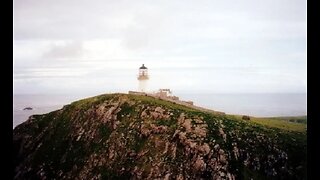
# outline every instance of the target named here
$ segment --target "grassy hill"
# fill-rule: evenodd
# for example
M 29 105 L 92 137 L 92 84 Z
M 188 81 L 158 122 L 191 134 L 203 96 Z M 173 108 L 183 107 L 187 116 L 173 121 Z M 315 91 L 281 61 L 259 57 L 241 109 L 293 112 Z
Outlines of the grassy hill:
M 291 117 L 280 120 L 273 118 L 252 118 L 248 121 L 242 120 L 240 116 L 215 114 L 201 111 L 185 106 L 151 97 L 125 94 L 106 94 L 77 101 L 65 106 L 61 109 L 44 115 L 33 115 L 24 123 L 16 127 L 13 131 L 15 179 L 158 179 L 290 179 L 306 179 L 306 124 L 290 122 Z

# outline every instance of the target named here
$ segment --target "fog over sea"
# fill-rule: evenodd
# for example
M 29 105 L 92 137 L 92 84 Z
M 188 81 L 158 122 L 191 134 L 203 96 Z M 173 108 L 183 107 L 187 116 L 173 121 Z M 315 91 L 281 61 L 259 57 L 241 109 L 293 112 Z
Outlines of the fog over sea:
M 304 93 L 298 94 L 273 93 L 263 94 L 216 94 L 204 93 L 200 94 L 192 93 L 177 93 L 176 95 L 182 100 L 193 100 L 195 105 L 219 111 L 222 111 L 228 114 L 244 114 L 252 116 L 264 117 L 283 116 L 300 116 L 307 115 L 306 96 Z M 20 94 L 18 95 L 14 95 L 13 104 L 13 128 L 18 125 L 27 120 L 30 115 L 47 113 L 52 111 L 60 109 L 65 105 L 77 100 L 93 96 L 95 95 L 32 95 Z M 22 110 L 26 107 L 32 107 L 32 110 Z

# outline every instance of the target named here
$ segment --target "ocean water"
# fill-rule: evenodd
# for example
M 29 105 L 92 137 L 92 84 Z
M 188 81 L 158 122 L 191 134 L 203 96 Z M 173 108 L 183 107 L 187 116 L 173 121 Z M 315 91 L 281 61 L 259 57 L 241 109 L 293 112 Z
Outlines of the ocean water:
M 55 110 L 61 109 L 64 105 L 69 104 L 74 101 L 87 97 L 88 96 L 74 95 L 26 95 L 20 94 L 18 95 L 14 95 L 13 102 L 13 128 L 18 125 L 27 120 L 29 116 L 36 114 L 43 114 L 48 113 Z M 34 109 L 30 110 L 22 110 L 26 107 L 31 107 Z
M 307 115 L 306 94 L 208 94 L 201 94 L 181 93 L 176 95 L 182 100 L 193 100 L 195 105 L 200 106 L 219 111 L 222 111 L 229 114 L 243 114 L 261 117 L 284 116 L 298 116 Z M 27 120 L 30 115 L 37 114 L 43 114 L 60 109 L 65 105 L 77 100 L 88 97 L 88 95 L 14 95 L 13 104 L 13 128 L 18 125 Z M 22 110 L 26 107 L 32 107 L 34 110 Z
M 287 116 L 302 116 L 307 115 L 307 107 L 306 94 L 283 94 L 276 93 L 256 94 L 250 94 L 178 94 L 181 99 L 191 100 L 195 102 L 195 105 L 197 105 L 211 109 L 224 112 L 228 114 L 237 114 L 254 116 L 261 117 Z

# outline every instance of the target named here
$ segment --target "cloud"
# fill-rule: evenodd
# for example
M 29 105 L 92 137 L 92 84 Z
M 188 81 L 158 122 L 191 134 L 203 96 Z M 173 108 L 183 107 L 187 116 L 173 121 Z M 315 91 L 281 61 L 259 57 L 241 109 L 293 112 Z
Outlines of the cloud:
M 304 88 L 306 84 L 305 51 L 306 33 L 306 1 L 296 0 L 274 0 L 262 1 L 258 0 L 224 1 L 201 0 L 196 2 L 192 0 L 179 1 L 171 0 L 154 1 L 142 0 L 137 1 L 123 0 L 97 0 L 93 1 L 81 0 L 14 0 L 14 7 L 14 69 L 15 77 L 19 86 L 19 91 L 23 91 L 24 81 L 32 80 L 35 89 L 40 88 L 43 92 L 58 90 L 60 80 L 67 84 L 70 80 L 74 85 L 69 89 L 81 86 L 86 83 L 92 83 L 98 88 L 110 83 L 120 89 L 132 87 L 136 81 L 135 76 L 138 68 L 143 62 L 149 67 L 153 82 L 152 87 L 157 88 L 160 82 L 166 81 L 164 85 L 180 89 L 201 90 L 201 89 L 226 91 L 235 86 L 243 85 L 242 90 L 262 91 L 261 82 L 266 82 L 267 89 L 271 91 L 293 91 Z M 291 83 L 296 81 L 295 86 Z M 32 86 L 27 86 L 32 90 Z
M 59 42 L 61 43 L 52 44 L 50 49 L 46 52 L 44 52 L 42 56 L 44 59 L 49 58 L 81 58 L 84 53 L 84 48 L 83 50 L 82 42 L 78 41 L 74 41 L 70 42 Z

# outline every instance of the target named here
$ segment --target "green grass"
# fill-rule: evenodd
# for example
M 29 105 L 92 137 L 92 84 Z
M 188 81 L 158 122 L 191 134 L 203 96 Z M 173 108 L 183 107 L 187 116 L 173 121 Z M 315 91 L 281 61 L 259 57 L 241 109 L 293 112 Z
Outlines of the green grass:
M 305 123 L 298 123 L 289 121 L 290 119 L 294 119 L 298 120 L 302 118 L 300 117 L 257 117 L 250 117 L 250 120 L 242 120 L 242 116 L 240 115 L 227 115 L 227 117 L 237 120 L 245 121 L 249 123 L 254 123 L 262 125 L 267 127 L 276 128 L 283 130 L 289 131 L 300 132 L 306 132 L 306 129 L 307 127 Z
M 286 117 L 269 117 L 268 119 L 282 120 L 284 121 L 296 123 L 307 124 L 307 116 L 290 116 Z
M 305 132 L 306 130 L 306 125 L 304 124 L 298 123 L 294 123 L 277 119 L 278 118 L 251 118 L 253 122 L 267 126 L 272 127 L 273 127 L 289 131 Z

